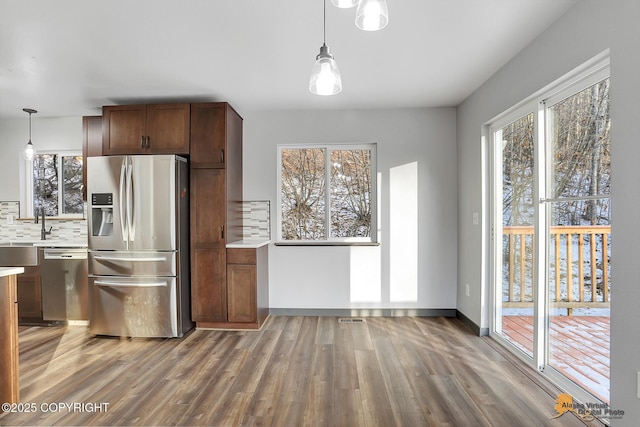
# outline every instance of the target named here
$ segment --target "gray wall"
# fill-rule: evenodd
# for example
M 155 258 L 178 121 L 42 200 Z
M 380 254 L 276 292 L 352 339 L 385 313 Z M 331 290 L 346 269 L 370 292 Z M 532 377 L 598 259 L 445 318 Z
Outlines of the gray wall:
M 489 327 L 487 271 L 482 253 L 486 244 L 487 207 L 484 200 L 481 128 L 489 120 L 604 50 L 610 49 L 611 69 L 612 162 L 613 168 L 612 201 L 612 288 L 611 343 L 611 408 L 625 410 L 624 418 L 613 422 L 616 426 L 635 426 L 640 418 L 640 401 L 637 396 L 636 372 L 640 372 L 640 294 L 638 260 L 640 256 L 640 166 L 640 143 L 638 135 L 640 111 L 640 3 L 636 0 L 618 0 L 614 1 L 582 0 L 460 105 L 457 112 L 458 154 L 458 309 L 479 326 Z M 470 223 L 473 211 L 483 212 L 483 224 L 475 226 Z M 470 297 L 465 297 L 465 282 L 471 285 Z
M 456 289 L 457 201 L 455 108 L 426 108 L 391 110 L 244 112 L 244 195 L 246 200 L 271 200 L 272 236 L 276 235 L 277 144 L 297 143 L 377 142 L 379 186 L 379 231 L 381 246 L 374 247 L 270 247 L 270 304 L 272 308 L 293 309 L 456 309 Z M 21 174 L 21 151 L 28 138 L 28 118 L 0 121 L 0 144 L 3 156 L 0 160 L 0 179 L 11 184 L 0 187 L 0 200 L 19 200 L 22 194 L 17 181 Z M 39 150 L 59 148 L 80 150 L 81 146 L 81 118 L 55 118 L 39 119 L 33 116 L 33 142 Z
M 270 247 L 270 304 L 272 308 L 455 308 L 457 179 L 456 173 L 455 109 L 449 108 L 389 110 L 244 112 L 244 196 L 246 200 L 270 200 L 272 208 L 272 236 L 276 237 L 277 144 L 288 144 L 351 142 L 376 142 L 380 188 L 379 230 L 382 244 L 378 247 Z

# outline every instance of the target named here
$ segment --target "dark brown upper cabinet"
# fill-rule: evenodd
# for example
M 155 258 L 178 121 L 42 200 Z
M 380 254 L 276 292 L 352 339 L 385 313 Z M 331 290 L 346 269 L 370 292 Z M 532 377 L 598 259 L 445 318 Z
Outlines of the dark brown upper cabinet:
M 190 104 L 186 103 L 176 104 L 120 105 L 103 107 L 103 132 L 102 155 L 139 154 L 189 154 L 190 118 Z
M 242 119 L 234 109 L 226 102 L 213 102 L 211 103 L 197 103 L 191 104 L 191 135 L 190 162 L 192 167 L 203 168 L 226 168 L 231 164 L 241 169 L 242 159 Z

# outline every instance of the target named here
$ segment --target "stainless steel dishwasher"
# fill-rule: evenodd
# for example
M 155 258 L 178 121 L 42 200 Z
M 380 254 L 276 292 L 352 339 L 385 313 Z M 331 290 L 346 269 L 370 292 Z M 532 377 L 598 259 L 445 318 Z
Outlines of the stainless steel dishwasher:
M 87 255 L 87 248 L 55 248 L 43 247 L 41 255 L 41 278 L 43 319 L 49 321 L 88 322 L 89 316 L 89 309 Z

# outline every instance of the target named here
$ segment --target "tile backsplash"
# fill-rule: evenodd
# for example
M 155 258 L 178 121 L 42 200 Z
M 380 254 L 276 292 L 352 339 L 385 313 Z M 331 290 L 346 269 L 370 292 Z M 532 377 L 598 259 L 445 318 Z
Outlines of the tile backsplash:
M 19 216 L 19 202 L 9 201 L 0 201 L 0 240 L 40 240 L 41 224 L 26 220 L 18 220 Z M 47 239 L 86 242 L 87 238 L 87 223 L 86 219 L 67 219 L 63 220 L 51 219 L 46 219 L 46 225 L 47 229 L 52 228 L 52 233 Z
M 9 201 L 0 201 L 0 241 L 13 240 L 40 240 L 41 225 L 31 220 L 19 220 L 19 202 Z M 242 234 L 244 239 L 270 239 L 270 201 L 243 201 L 241 206 L 243 221 L 243 230 Z M 62 240 L 86 242 L 88 232 L 86 219 L 64 219 L 66 220 L 46 219 L 46 228 L 52 227 L 52 233 L 47 239 L 54 240 Z M 86 218 L 86 203 L 85 205 L 85 218 Z
M 243 201 L 241 204 L 243 223 L 243 230 L 242 234 L 244 239 L 270 240 L 270 201 Z

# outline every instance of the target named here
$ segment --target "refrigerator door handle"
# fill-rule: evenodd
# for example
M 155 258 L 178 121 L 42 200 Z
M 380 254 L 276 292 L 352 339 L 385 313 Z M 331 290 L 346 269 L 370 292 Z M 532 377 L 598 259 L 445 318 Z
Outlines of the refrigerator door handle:
M 150 257 L 122 257 L 112 256 L 96 255 L 92 258 L 96 260 L 113 261 L 124 261 L 147 262 L 158 262 L 167 261 L 167 258 L 162 256 Z
M 111 287 L 122 287 L 135 288 L 162 287 L 166 287 L 167 285 L 166 281 L 158 282 L 141 282 L 131 283 L 111 281 L 101 280 L 95 280 L 94 284 L 98 286 Z
M 128 241 L 128 231 L 126 222 L 125 217 L 125 200 L 126 174 L 126 158 L 124 158 L 121 166 L 119 186 L 119 201 L 120 223 L 123 241 Z
M 135 234 L 134 213 L 135 208 L 133 200 L 134 196 L 133 191 L 133 165 L 128 163 L 127 168 L 127 186 L 126 191 L 127 215 L 126 219 L 129 232 L 129 240 L 134 242 L 135 238 Z

